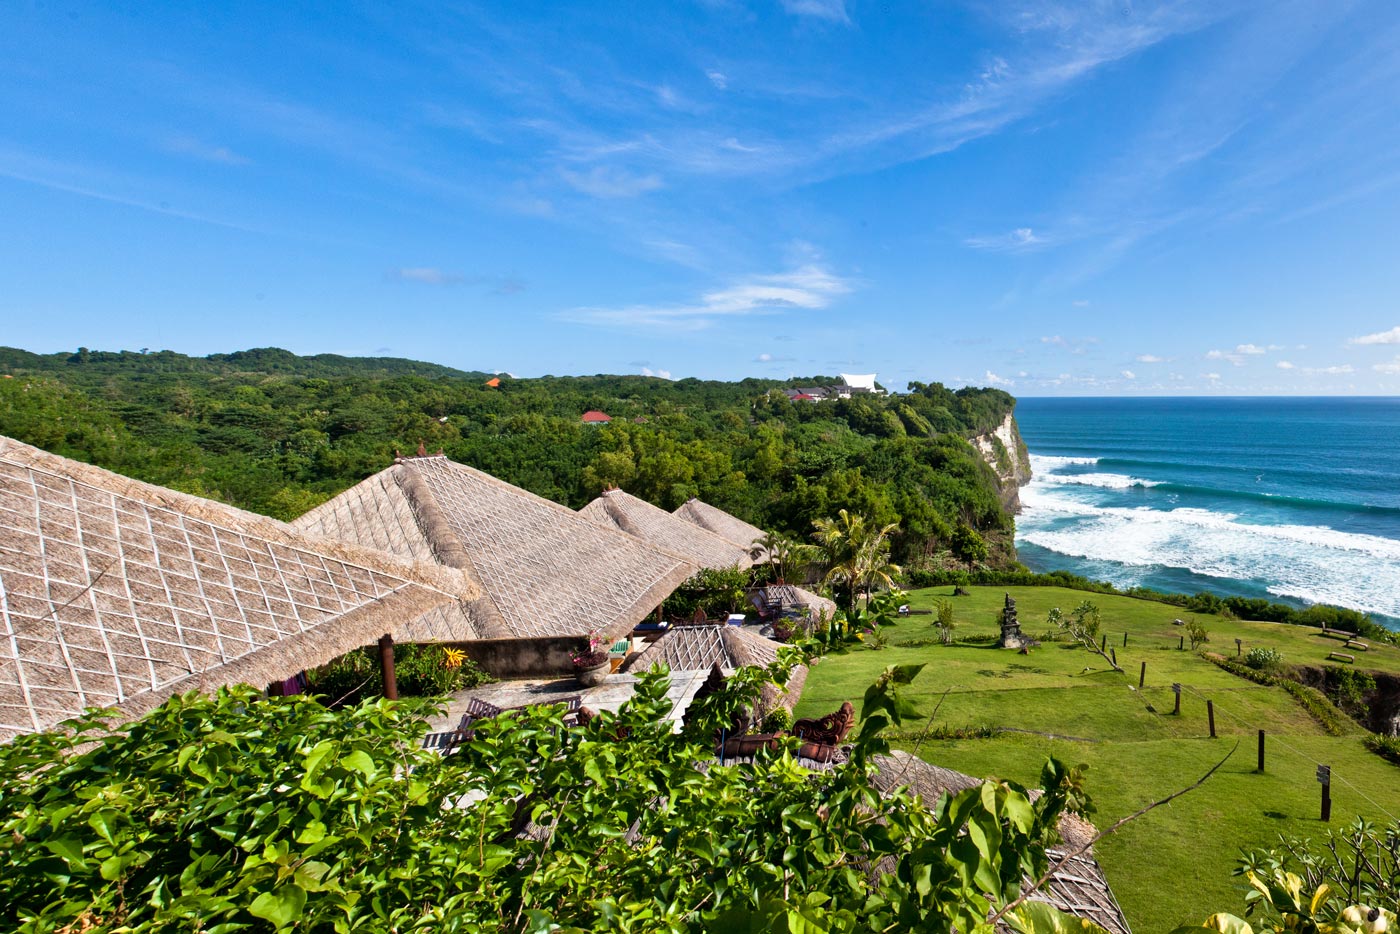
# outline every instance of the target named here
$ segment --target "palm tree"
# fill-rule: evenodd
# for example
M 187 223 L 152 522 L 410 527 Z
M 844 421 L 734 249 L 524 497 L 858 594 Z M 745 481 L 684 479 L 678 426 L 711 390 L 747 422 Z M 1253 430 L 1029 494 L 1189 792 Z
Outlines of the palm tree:
M 868 591 L 877 581 L 892 587 L 893 576 L 902 570 L 889 561 L 890 547 L 889 536 L 898 529 L 898 523 L 891 523 L 877 529 L 870 526 L 864 516 L 851 514 L 845 509 L 840 509 L 837 518 L 814 520 L 814 537 L 825 568 L 824 581 L 831 585 L 838 604 L 849 613 L 854 609 L 857 596 L 863 590 Z
M 776 533 L 769 532 L 754 540 L 749 549 L 750 558 L 756 561 L 765 560 L 774 567 L 775 579 L 779 582 L 785 581 L 785 573 L 796 565 L 800 565 L 809 560 L 810 546 L 802 545 Z

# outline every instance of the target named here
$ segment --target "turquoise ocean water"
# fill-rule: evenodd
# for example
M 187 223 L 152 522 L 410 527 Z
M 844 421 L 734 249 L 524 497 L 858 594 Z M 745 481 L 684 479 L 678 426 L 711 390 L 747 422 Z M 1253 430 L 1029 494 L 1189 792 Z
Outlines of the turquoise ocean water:
M 1033 480 L 1023 489 L 1016 544 L 1023 563 L 1038 571 L 1062 569 L 1121 585 L 1180 592 L 1208 591 L 1271 599 L 1300 606 L 1322 602 L 1364 610 L 1391 628 L 1400 628 L 1400 398 L 1277 398 L 1063 399 L 1031 398 L 1019 400 L 1015 415 L 1032 457 Z

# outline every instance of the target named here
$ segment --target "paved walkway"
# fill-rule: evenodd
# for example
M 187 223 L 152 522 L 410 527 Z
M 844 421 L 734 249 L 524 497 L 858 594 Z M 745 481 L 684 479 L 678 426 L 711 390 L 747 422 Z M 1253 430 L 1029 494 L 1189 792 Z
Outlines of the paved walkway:
M 635 693 L 636 674 L 613 673 L 602 684 L 592 687 L 584 687 L 571 677 L 548 680 L 517 680 L 503 681 L 457 692 L 451 695 L 446 715 L 432 722 L 432 731 L 454 729 L 471 699 L 478 698 L 503 708 L 562 701 L 576 695 L 581 697 L 583 705 L 595 711 L 606 710 L 615 711 Z M 708 670 L 696 671 L 673 671 L 667 696 L 674 704 L 668 719 L 676 724 L 677 731 L 685 710 L 708 675 Z

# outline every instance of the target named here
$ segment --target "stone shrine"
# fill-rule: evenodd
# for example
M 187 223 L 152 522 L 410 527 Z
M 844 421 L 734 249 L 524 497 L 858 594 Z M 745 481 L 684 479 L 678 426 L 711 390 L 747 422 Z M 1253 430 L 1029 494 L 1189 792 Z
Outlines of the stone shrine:
M 1023 648 L 1029 643 L 1021 632 L 1018 619 L 1015 600 L 1007 592 L 1001 618 L 1001 633 L 1000 644 L 1002 648 L 1019 649 Z

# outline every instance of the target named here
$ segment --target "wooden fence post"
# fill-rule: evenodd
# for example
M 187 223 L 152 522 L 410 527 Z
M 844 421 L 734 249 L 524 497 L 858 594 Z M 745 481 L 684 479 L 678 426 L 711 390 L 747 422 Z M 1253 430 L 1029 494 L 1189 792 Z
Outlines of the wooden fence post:
M 1215 720 L 1212 700 L 1207 700 L 1207 706 L 1209 729 L 1209 734 L 1210 738 L 1216 738 Z
M 1265 731 L 1261 729 L 1258 732 L 1257 767 L 1257 771 L 1261 773 L 1265 772 Z
M 1184 650 L 1184 636 L 1179 636 L 1179 650 Z
M 386 699 L 397 700 L 399 695 L 397 688 L 394 661 L 394 640 L 390 634 L 385 634 L 378 639 L 383 685 L 383 695 Z
M 1128 644 L 1128 633 L 1125 631 L 1123 635 L 1123 645 L 1125 648 Z
M 1118 667 L 1116 656 L 1116 649 L 1110 648 L 1111 657 L 1114 667 Z
M 1143 688 L 1145 681 L 1146 662 L 1144 660 L 1141 664 L 1139 684 L 1139 689 Z
M 1181 683 L 1172 683 L 1172 689 L 1175 699 L 1173 714 L 1180 716 L 1181 692 Z
M 1317 780 L 1322 784 L 1321 797 L 1321 821 L 1326 822 L 1330 821 L 1331 804 L 1330 791 L 1330 766 L 1321 765 L 1317 766 Z

